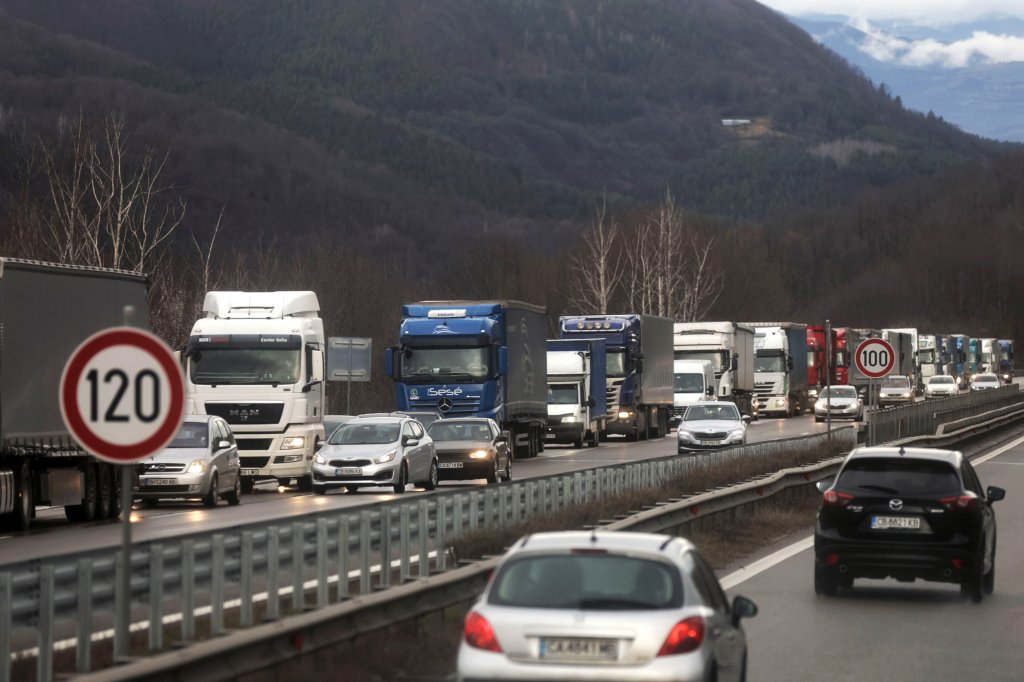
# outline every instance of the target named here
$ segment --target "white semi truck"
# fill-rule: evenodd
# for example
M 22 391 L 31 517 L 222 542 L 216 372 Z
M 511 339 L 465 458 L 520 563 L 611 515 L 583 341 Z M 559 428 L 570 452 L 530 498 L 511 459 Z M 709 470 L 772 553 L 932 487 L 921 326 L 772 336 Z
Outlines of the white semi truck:
M 207 293 L 203 305 L 204 317 L 194 324 L 184 354 L 188 413 L 219 415 L 228 421 L 236 438 L 240 457 L 243 492 L 250 493 L 258 480 L 276 479 L 283 486 L 296 479 L 300 490 L 312 491 L 311 465 L 318 443 L 324 439 L 325 338 L 318 300 L 314 291 L 249 292 L 215 291 Z
M 782 322 L 746 323 L 755 328 L 755 352 L 756 356 L 755 375 L 755 386 L 757 407 L 760 414 L 775 414 L 783 416 L 800 416 L 808 406 L 807 336 L 805 324 Z
M 753 399 L 754 391 L 754 331 L 751 327 L 731 322 L 691 322 L 674 324 L 674 359 L 679 360 L 706 360 L 711 362 L 715 377 L 717 399 L 734 402 L 743 415 L 756 416 Z

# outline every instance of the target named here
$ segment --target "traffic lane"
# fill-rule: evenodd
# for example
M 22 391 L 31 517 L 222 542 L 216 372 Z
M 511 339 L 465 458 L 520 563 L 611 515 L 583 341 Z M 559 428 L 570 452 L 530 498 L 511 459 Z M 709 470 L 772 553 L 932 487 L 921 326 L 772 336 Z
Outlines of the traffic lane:
M 388 488 L 367 487 L 354 494 L 335 491 L 323 496 L 298 492 L 294 489 L 263 481 L 252 494 L 243 495 L 241 506 L 231 507 L 222 502 L 213 510 L 193 501 L 162 501 L 155 508 L 134 507 L 132 513 L 133 541 L 149 541 L 204 531 L 227 530 L 244 523 L 278 521 L 285 524 L 293 517 L 325 510 L 344 510 L 399 498 Z M 39 510 L 31 529 L 24 533 L 0 536 L 0 564 L 119 545 L 121 526 L 120 521 L 101 521 L 72 524 L 66 520 L 62 509 Z M 595 467 L 675 454 L 675 433 L 661 439 L 628 443 L 623 437 L 612 437 L 597 448 L 576 449 L 570 446 L 547 446 L 544 453 L 531 460 L 513 461 L 513 479 L 526 479 L 573 472 Z M 806 415 L 787 419 L 761 419 L 750 424 L 749 438 L 751 442 L 795 437 L 825 430 L 826 424 L 815 424 L 812 417 Z M 442 481 L 441 490 L 482 485 L 483 479 L 467 481 Z M 410 487 L 403 497 L 414 497 L 425 492 Z
M 983 484 L 1007 488 L 1007 499 L 995 504 L 998 534 L 995 592 L 978 605 L 962 600 L 957 585 L 940 583 L 857 580 L 852 591 L 844 591 L 836 598 L 816 597 L 813 591 L 813 552 L 809 548 L 728 590 L 751 597 L 759 606 L 759 616 L 744 623 L 750 645 L 750 677 L 763 682 L 803 679 L 858 680 L 954 680 L 959 679 L 1020 680 L 1024 654 L 1024 529 L 1024 444 L 1018 442 L 1012 449 L 976 467 Z

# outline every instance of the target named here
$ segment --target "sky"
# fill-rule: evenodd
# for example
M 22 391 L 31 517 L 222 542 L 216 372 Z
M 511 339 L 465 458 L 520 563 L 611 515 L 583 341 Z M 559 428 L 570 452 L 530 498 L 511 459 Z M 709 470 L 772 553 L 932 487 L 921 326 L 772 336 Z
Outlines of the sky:
M 985 15 L 1004 14 L 1024 18 L 1024 2 L 1020 0 L 758 0 L 764 4 L 784 13 L 798 16 L 806 14 L 838 14 L 869 19 L 904 19 L 930 26 L 938 26 L 969 21 Z

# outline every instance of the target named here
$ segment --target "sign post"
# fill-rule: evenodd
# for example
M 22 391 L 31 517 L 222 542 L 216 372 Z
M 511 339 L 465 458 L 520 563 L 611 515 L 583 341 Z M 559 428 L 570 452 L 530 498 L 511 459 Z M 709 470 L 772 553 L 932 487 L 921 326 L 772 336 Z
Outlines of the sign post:
M 65 365 L 59 388 L 60 409 L 67 428 L 82 448 L 99 459 L 122 466 L 122 542 L 115 595 L 114 659 L 123 659 L 129 655 L 131 507 L 133 482 L 132 464 L 161 450 L 177 435 L 184 417 L 185 393 L 183 374 L 172 352 L 163 341 L 149 332 L 125 326 L 106 329 L 91 336 L 78 346 Z
M 868 446 L 875 445 L 874 420 L 874 412 L 877 407 L 874 386 L 875 380 L 885 377 L 894 369 L 896 356 L 893 347 L 884 339 L 871 338 L 864 341 L 857 347 L 854 358 L 857 369 L 869 380 L 868 388 L 870 408 L 868 422 Z
M 832 429 L 831 412 L 831 381 L 832 367 L 831 356 L 832 352 L 831 343 L 831 326 L 830 319 L 825 320 L 825 366 L 826 388 L 826 418 L 827 440 L 831 444 L 831 433 Z

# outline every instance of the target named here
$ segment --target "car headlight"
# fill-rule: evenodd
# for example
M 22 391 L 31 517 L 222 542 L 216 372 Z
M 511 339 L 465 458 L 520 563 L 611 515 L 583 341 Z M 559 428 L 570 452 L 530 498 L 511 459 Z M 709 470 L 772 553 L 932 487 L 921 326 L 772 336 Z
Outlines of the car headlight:
M 742 437 L 744 434 L 744 428 L 737 428 L 729 431 L 729 437 Z
M 808 393 L 810 398 L 816 398 L 818 395 L 818 391 L 815 389 L 810 389 Z
M 815 409 L 817 410 L 821 410 L 823 411 L 827 409 L 827 405 L 826 401 L 820 400 L 818 400 L 815 404 Z
M 327 461 L 322 455 L 318 454 L 317 453 L 314 457 L 314 462 L 319 465 L 326 465 Z
M 305 439 L 302 435 L 297 437 L 288 437 L 284 438 L 281 447 L 282 450 L 297 449 L 303 448 L 305 443 Z
M 693 433 L 687 430 L 679 429 L 677 432 L 677 435 L 679 439 L 693 440 Z
M 381 464 L 389 462 L 394 460 L 397 454 L 397 450 L 394 450 L 382 455 L 374 458 L 373 461 L 376 464 Z
M 187 468 L 185 473 L 193 474 L 197 474 L 205 472 L 207 468 L 207 462 L 204 460 L 196 460 L 191 462 Z
M 561 421 L 563 423 L 572 423 L 576 422 L 576 417 L 573 415 L 567 415 L 569 416 L 564 416 Z
M 469 456 L 472 459 L 486 459 L 490 457 L 490 452 L 485 450 L 478 450 L 470 452 Z

